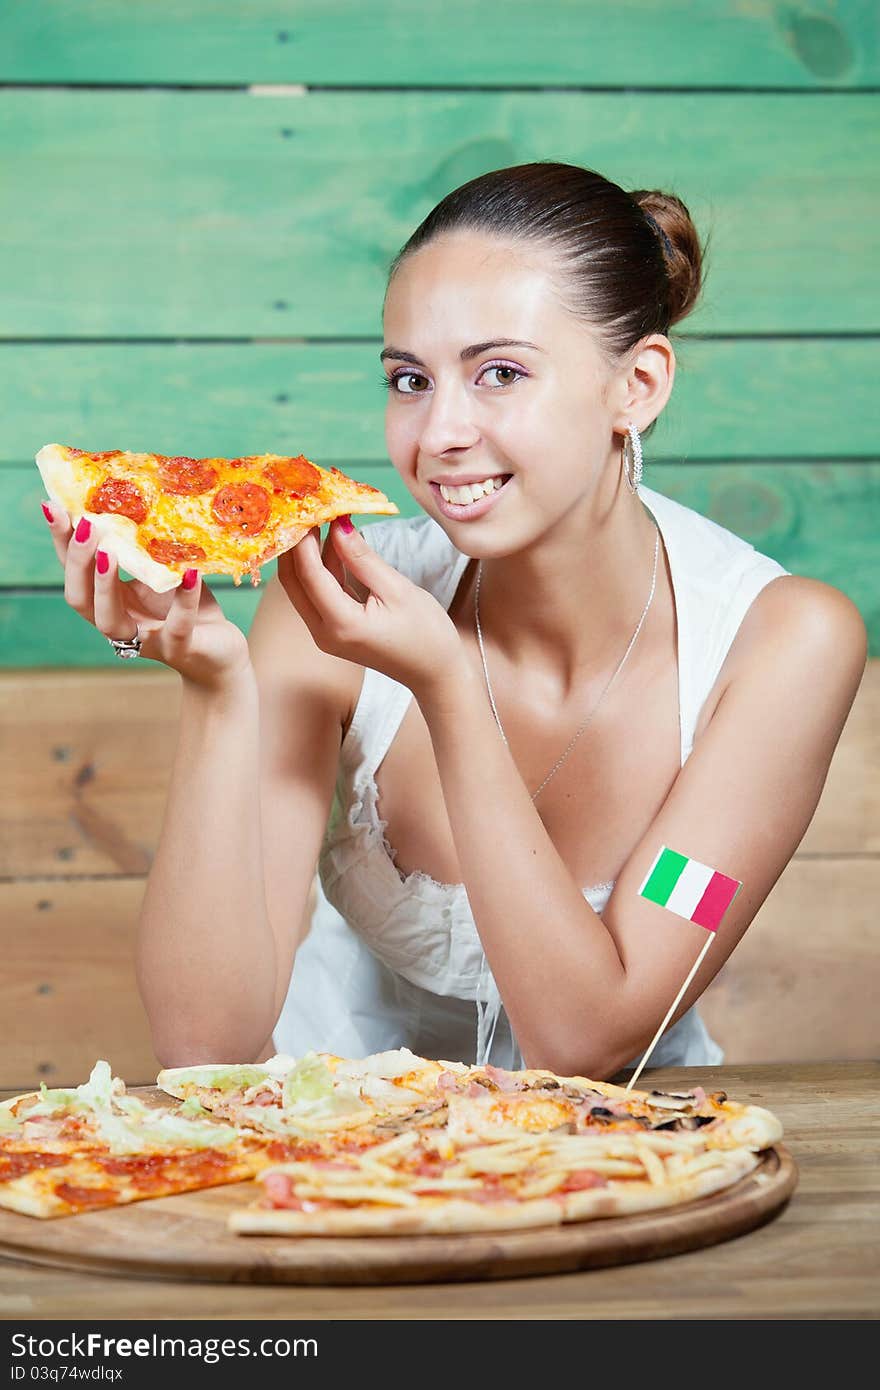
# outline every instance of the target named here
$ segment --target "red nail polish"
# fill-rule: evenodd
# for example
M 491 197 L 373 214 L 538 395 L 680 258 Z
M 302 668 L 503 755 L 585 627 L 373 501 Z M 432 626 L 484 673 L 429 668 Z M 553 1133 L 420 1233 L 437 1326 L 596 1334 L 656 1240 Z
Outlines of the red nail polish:
M 54 519 L 52 513 L 50 509 L 46 503 L 41 503 L 42 509 L 47 522 L 52 523 Z
M 98 573 L 102 575 L 106 574 L 109 568 L 109 556 L 99 548 L 96 552 L 96 565 Z
M 348 515 L 337 518 L 339 525 L 345 534 L 351 534 L 355 528 L 350 518 Z
M 91 531 L 91 523 L 85 518 L 81 518 L 77 526 L 75 533 L 75 539 L 79 542 L 85 542 L 89 539 Z
M 192 590 L 196 585 L 198 578 L 198 572 L 195 568 L 186 570 L 182 583 L 182 587 L 187 590 Z

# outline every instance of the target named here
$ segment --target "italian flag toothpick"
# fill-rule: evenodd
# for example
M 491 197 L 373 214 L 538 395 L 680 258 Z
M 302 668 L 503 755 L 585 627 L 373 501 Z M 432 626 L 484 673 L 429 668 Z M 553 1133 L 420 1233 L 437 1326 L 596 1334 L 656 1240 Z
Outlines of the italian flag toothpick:
M 741 887 L 741 882 L 666 847 L 662 847 L 641 886 L 638 894 L 714 933 L 725 912 Z
M 639 895 L 706 929 L 708 936 L 695 962 L 634 1074 L 625 1088 L 628 1092 L 635 1084 L 711 945 L 723 916 L 742 886 L 742 882 L 664 846 L 659 851 L 639 889 Z

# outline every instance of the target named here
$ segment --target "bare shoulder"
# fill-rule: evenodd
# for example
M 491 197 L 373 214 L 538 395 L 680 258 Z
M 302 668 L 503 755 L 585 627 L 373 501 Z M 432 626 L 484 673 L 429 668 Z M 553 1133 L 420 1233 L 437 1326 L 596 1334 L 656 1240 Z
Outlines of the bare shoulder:
M 865 668 L 868 650 L 867 628 L 856 605 L 841 591 L 821 581 L 802 576 L 786 575 L 771 581 L 754 600 L 741 625 L 731 651 L 726 696 L 735 700 L 741 696 L 759 703 L 770 687 L 787 690 L 793 719 L 819 717 L 830 736 L 839 735 L 857 693 Z
M 795 575 L 787 575 L 770 582 L 754 600 L 740 627 L 736 641 L 743 661 L 748 665 L 776 651 L 792 660 L 826 660 L 837 666 L 843 679 L 857 672 L 860 679 L 867 656 L 867 631 L 859 609 L 843 592 L 819 580 Z

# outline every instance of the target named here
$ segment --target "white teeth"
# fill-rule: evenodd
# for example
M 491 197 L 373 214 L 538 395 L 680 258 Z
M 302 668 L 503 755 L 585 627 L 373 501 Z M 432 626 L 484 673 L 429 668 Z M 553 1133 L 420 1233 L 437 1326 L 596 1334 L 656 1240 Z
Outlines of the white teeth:
M 440 489 L 441 496 L 447 501 L 461 505 L 467 505 L 492 492 L 499 489 L 503 484 L 503 478 L 486 478 L 483 482 L 456 487 L 448 487 L 441 484 Z

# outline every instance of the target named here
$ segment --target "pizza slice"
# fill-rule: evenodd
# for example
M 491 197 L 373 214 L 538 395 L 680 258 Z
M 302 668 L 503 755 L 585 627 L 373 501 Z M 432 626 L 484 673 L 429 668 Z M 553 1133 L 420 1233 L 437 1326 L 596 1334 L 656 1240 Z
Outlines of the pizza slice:
M 261 1153 L 239 1151 L 227 1145 L 220 1149 L 179 1146 L 118 1155 L 98 1151 L 77 1157 L 31 1155 L 29 1161 L 20 1161 L 14 1175 L 0 1184 L 0 1206 L 26 1215 L 46 1219 L 253 1179 L 267 1162 Z
M 731 1102 L 724 1091 L 708 1093 L 700 1086 L 688 1092 L 639 1091 L 578 1076 L 564 1077 L 545 1070 L 507 1071 L 491 1066 L 469 1069 L 466 1077 L 442 1077 L 440 1085 L 449 1094 L 447 1127 L 452 1136 L 477 1135 L 485 1139 L 512 1137 L 520 1130 L 535 1133 L 564 1129 L 573 1134 L 671 1133 L 676 1134 L 700 1134 L 706 1147 L 717 1150 L 744 1147 L 756 1151 L 767 1148 L 782 1136 L 782 1127 L 777 1117 L 761 1107 Z
M 379 1138 L 386 1137 L 383 1126 L 408 1120 L 418 1123 L 443 1122 L 447 1097 L 439 1084 L 441 1077 L 464 1078 L 470 1069 L 466 1064 L 420 1058 L 406 1047 L 354 1060 L 327 1053 L 309 1052 L 298 1060 L 283 1053 L 257 1064 L 215 1064 L 163 1069 L 156 1080 L 159 1088 L 180 1099 L 195 1099 L 208 1111 L 228 1118 L 237 1125 L 263 1133 L 282 1135 L 320 1135 L 376 1127 Z
M 108 1062 L 101 1060 L 95 1066 L 87 1083 L 72 1089 L 47 1089 L 14 1098 L 0 1106 L 0 1207 L 43 1219 L 251 1178 L 269 1163 L 298 1156 L 294 1146 L 271 1144 L 207 1113 L 194 1102 L 176 1108 L 151 1106 L 126 1092 L 122 1079 L 113 1077 Z
M 306 1158 L 265 1168 L 259 1177 L 262 1195 L 257 1201 L 230 1214 L 228 1225 L 237 1234 L 357 1236 L 507 1230 L 626 1215 L 680 1205 L 732 1185 L 758 1166 L 759 1156 L 744 1148 L 721 1152 L 709 1150 L 699 1133 L 585 1134 L 519 1132 L 506 1139 L 493 1134 L 488 1142 L 473 1135 L 456 1139 L 441 1130 L 404 1133 L 363 1151 L 337 1154 L 333 1163 Z
M 115 555 L 121 567 L 159 593 L 179 586 L 186 570 L 193 567 L 203 574 L 231 574 L 237 586 L 246 573 L 258 585 L 261 566 L 297 544 L 313 527 L 350 513 L 398 514 L 399 509 L 378 489 L 349 477 L 336 468 L 323 469 L 306 458 L 264 454 L 230 459 L 177 457 L 114 450 L 97 453 L 50 443 L 39 450 L 35 458 L 48 495 L 67 511 L 74 525 L 84 516 L 92 523 L 103 549 Z

